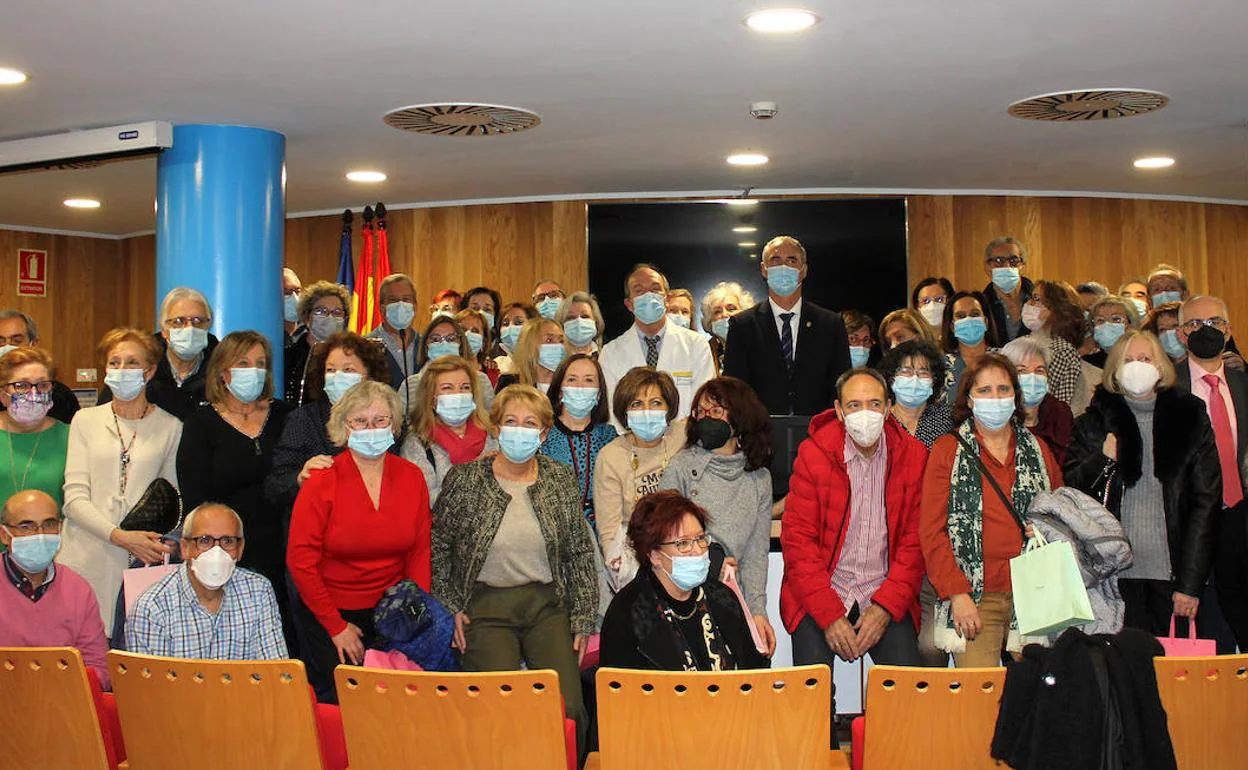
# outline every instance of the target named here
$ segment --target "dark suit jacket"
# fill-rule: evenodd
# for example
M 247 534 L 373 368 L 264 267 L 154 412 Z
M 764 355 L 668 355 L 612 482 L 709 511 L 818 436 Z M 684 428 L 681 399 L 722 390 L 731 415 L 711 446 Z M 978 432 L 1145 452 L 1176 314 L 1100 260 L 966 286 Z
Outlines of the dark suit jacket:
M 772 415 L 816 415 L 832 407 L 836 397 L 836 382 L 839 376 L 850 368 L 849 346 L 845 327 L 839 314 L 824 309 L 807 300 L 803 300 L 792 376 L 788 373 L 782 357 L 779 334 L 769 301 L 763 300 L 753 307 L 738 314 L 730 320 L 723 375 L 740 378 L 751 385 Z
M 1016 338 L 1029 334 L 1028 329 L 1020 322 L 1017 335 L 1010 337 L 1007 324 L 1007 315 L 1003 301 L 999 297 L 995 284 L 990 282 L 982 292 L 988 304 L 986 311 L 992 315 L 998 347 L 1002 346 Z M 1021 299 L 1023 303 L 1027 302 L 1034 290 L 1034 283 L 1026 277 L 1021 277 Z
M 154 376 L 148 383 L 146 390 L 147 400 L 183 421 L 197 406 L 206 403 L 205 391 L 208 363 L 219 340 L 210 333 L 207 346 L 203 352 L 200 367 L 179 386 L 174 375 L 167 354 L 165 339 L 157 331 L 154 335 L 161 354 Z M 106 385 L 100 391 L 97 404 L 109 403 L 112 398 L 111 390 Z
M 1237 427 L 1237 455 L 1242 484 L 1248 491 L 1248 373 L 1240 370 L 1224 368 L 1225 373 L 1235 412 Z M 1175 366 L 1177 382 L 1175 387 L 1187 392 L 1191 393 L 1191 375 L 1190 362 L 1186 360 Z

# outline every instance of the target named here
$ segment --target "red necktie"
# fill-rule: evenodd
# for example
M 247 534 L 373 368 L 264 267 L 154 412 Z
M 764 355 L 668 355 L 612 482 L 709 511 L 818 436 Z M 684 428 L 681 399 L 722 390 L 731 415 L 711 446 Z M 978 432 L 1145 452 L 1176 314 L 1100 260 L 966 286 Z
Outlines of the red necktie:
M 1207 374 L 1201 377 L 1210 388 L 1210 394 L 1208 402 L 1222 473 L 1224 505 L 1229 508 L 1235 506 L 1244 498 L 1237 460 L 1236 442 L 1233 435 L 1226 405 L 1220 391 L 1220 380 L 1217 375 Z

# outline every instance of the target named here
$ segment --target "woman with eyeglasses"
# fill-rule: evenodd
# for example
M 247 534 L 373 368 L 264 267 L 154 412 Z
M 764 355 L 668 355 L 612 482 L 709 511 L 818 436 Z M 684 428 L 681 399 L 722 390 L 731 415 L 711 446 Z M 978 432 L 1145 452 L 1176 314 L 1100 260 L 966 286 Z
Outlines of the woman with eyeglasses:
M 944 397 L 951 408 L 956 400 L 963 373 L 989 353 L 996 352 L 996 331 L 992 317 L 986 311 L 987 302 L 982 294 L 972 291 L 959 291 L 952 295 L 945 307 L 941 337 L 945 360 Z
M 405 414 L 409 413 L 415 403 L 419 403 L 422 397 L 419 390 L 425 368 L 432 362 L 449 357 L 456 357 L 473 362 L 473 373 L 482 394 L 484 407 L 488 409 L 492 403 L 495 392 L 489 376 L 475 365 L 476 357 L 472 352 L 468 333 L 451 314 L 435 316 L 425 329 L 418 352 L 416 373 L 411 374 L 399 390 L 400 402 Z
M 458 311 L 454 318 L 463 330 L 468 343 L 470 356 L 477 365 L 480 372 L 484 373 L 488 379 L 491 389 L 495 386 L 501 374 L 490 353 L 495 349 L 494 344 L 495 338 L 491 324 L 484 312 L 471 309 Z
M 1089 306 L 1087 321 L 1092 330 L 1092 343 L 1096 346 L 1091 352 L 1081 357 L 1085 384 L 1088 390 L 1084 403 L 1090 400 L 1092 393 L 1101 382 L 1104 364 L 1109 352 L 1119 339 L 1130 329 L 1138 328 L 1143 315 L 1137 313 L 1137 303 L 1130 298 L 1114 295 L 1107 295 L 1097 299 Z
M 511 384 L 523 384 L 538 388 L 543 393 L 547 392 L 555 372 L 566 356 L 564 329 L 554 320 L 539 317 L 528 321 L 523 326 L 513 354 L 515 373 L 500 376 L 497 386 L 499 391 Z
M 912 290 L 911 309 L 918 313 L 927 324 L 937 343 L 943 341 L 943 320 L 946 306 L 951 303 L 955 292 L 952 284 L 947 278 L 929 276 L 918 282 Z
M 396 392 L 382 382 L 364 381 L 349 388 L 331 409 L 328 428 L 333 444 L 346 449 L 325 469 L 311 473 L 295 502 L 286 561 L 302 602 L 295 609 L 295 621 L 308 676 L 321 702 L 338 702 L 332 672 L 338 663 L 361 665 L 366 649 L 376 642 L 373 610 L 385 591 L 403 579 L 411 579 L 427 591 L 431 588 L 431 516 L 424 476 L 416 466 L 388 452 L 402 428 L 403 416 Z
M 1049 392 L 1049 362 L 1050 348 L 1038 340 L 1025 335 L 1012 341 L 1002 348 L 1001 353 L 1015 365 L 1020 385 L 1023 407 L 1021 417 L 1024 425 L 1044 443 L 1059 464 L 1064 462 L 1073 430 L 1074 418 L 1070 408 Z
M 1031 296 L 1025 301 L 1022 311 L 1022 322 L 1030 332 L 1030 337 L 1048 347 L 1048 364 L 1047 368 L 1049 391 L 1055 398 L 1069 406 L 1078 415 L 1085 409 L 1090 391 L 1087 387 L 1077 349 L 1083 339 L 1084 319 L 1082 309 L 1073 288 L 1064 282 L 1042 280 L 1036 282 Z
M 933 345 L 916 339 L 895 345 L 881 360 L 879 370 L 886 380 L 893 395 L 892 415 L 906 431 L 930 448 L 937 438 L 949 432 L 953 426 L 951 410 L 942 393 L 946 371 L 945 359 Z
M 309 400 L 308 382 L 311 371 L 308 365 L 312 350 L 332 335 L 345 329 L 349 318 L 350 296 L 345 287 L 328 281 L 318 281 L 303 288 L 298 305 L 298 321 L 307 327 L 308 332 L 285 349 L 285 400 L 299 406 Z
M 627 529 L 628 541 L 643 563 L 636 576 L 615 595 L 606 614 L 601 633 L 601 665 L 605 667 L 679 671 L 716 671 L 767 668 L 769 659 L 756 650 L 745 614 L 734 593 L 710 573 L 710 536 L 706 530 L 713 522 L 706 510 L 672 489 L 642 496 L 632 512 Z
M 35 489 L 48 493 L 60 507 L 63 502 L 64 473 L 70 427 L 66 424 L 47 416 L 52 406 L 53 364 L 50 354 L 42 348 L 20 347 L 0 356 L 0 404 L 5 408 L 0 414 L 0 453 L 8 459 L 0 467 L 9 469 L 7 474 L 0 472 L 0 499 L 6 500 L 16 492 L 27 489 Z

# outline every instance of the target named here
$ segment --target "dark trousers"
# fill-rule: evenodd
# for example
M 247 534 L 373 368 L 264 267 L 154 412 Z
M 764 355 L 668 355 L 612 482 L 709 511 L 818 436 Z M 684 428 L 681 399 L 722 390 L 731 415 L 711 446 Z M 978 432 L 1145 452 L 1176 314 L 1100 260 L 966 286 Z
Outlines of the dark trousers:
M 309 681 L 315 692 L 318 701 L 322 703 L 337 704 L 338 700 L 334 679 L 334 670 L 340 663 L 337 650 L 329 634 L 303 602 L 297 598 L 292 609 L 301 652 L 301 659 L 305 665 Z M 378 641 L 373 618 L 373 608 L 359 610 L 338 610 L 346 622 L 356 625 L 362 631 L 362 643 L 366 650 Z
M 1221 511 L 1217 519 L 1214 571 L 1218 603 L 1241 651 L 1248 651 L 1248 501 L 1244 501 L 1234 507 Z
M 912 619 L 907 615 L 900 621 L 891 621 L 880 639 L 868 652 L 875 664 L 917 667 L 921 665 L 917 635 Z M 837 657 L 827 643 L 823 630 L 808 613 L 801 621 L 792 634 L 792 654 L 794 665 L 827 665 L 832 671 Z M 834 748 L 838 747 L 835 725 L 835 684 L 831 689 L 832 744 Z M 858 620 L 858 607 L 855 603 L 847 617 L 851 624 Z

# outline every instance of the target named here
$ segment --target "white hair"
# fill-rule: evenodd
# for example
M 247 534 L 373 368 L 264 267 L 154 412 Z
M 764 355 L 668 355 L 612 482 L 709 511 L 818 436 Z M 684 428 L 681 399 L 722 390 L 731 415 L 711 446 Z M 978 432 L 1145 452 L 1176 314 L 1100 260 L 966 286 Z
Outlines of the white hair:
M 602 345 L 602 334 L 605 328 L 605 322 L 598 302 L 592 294 L 584 291 L 577 291 L 562 300 L 553 320 L 561 327 L 566 323 L 570 310 L 570 306 L 574 303 L 584 303 L 589 305 L 592 318 L 595 322 L 596 332 L 594 341 L 600 346 Z
M 725 282 L 721 281 L 703 295 L 701 306 L 701 319 L 703 328 L 707 333 L 712 333 L 712 324 L 711 317 L 714 306 L 729 296 L 736 296 L 739 302 L 740 310 L 744 310 L 754 306 L 755 301 L 751 293 L 740 284 L 736 282 Z
M 1190 304 L 1202 300 L 1216 302 L 1222 306 L 1222 317 L 1228 321 L 1230 320 L 1229 308 L 1224 300 L 1218 297 L 1210 295 L 1195 295 L 1183 302 L 1179 309 L 1179 321 L 1181 325 L 1188 320 L 1187 315 L 1187 309 Z
M 189 513 L 185 517 L 182 524 L 182 537 L 186 539 L 190 539 L 194 530 L 194 523 L 196 516 L 200 511 L 212 508 L 220 508 L 229 512 L 234 518 L 237 524 L 239 537 L 244 537 L 244 525 L 240 515 L 233 509 L 229 506 L 223 503 L 213 502 L 203 502 Z
M 1030 357 L 1039 357 L 1048 367 L 1049 361 L 1049 347 L 1028 336 L 1022 336 L 1012 341 L 1001 348 L 1001 353 L 1016 366 L 1022 365 L 1023 361 Z
M 212 318 L 212 309 L 204 294 L 196 289 L 188 287 L 175 287 L 166 294 L 161 303 L 160 312 L 160 322 L 163 326 L 168 317 L 170 306 L 178 301 L 189 300 L 201 303 L 205 309 L 207 318 L 210 322 Z
M 300 279 L 296 272 L 292 269 L 288 267 L 284 267 L 282 273 L 284 278 L 289 278 L 298 283 L 301 283 Z

